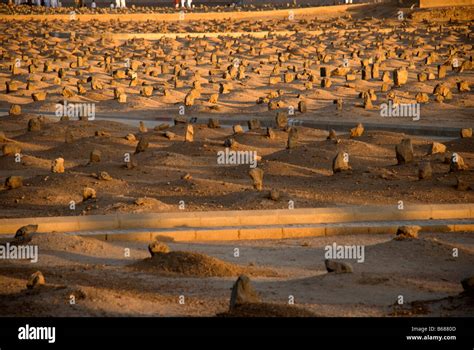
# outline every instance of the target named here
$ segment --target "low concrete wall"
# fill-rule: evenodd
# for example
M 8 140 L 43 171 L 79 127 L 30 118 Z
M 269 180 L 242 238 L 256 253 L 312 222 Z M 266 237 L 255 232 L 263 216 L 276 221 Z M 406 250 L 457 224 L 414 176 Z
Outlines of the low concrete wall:
M 232 227 L 244 227 L 270 225 L 324 224 L 331 223 L 368 222 L 422 220 L 474 219 L 474 204 L 442 205 L 411 205 L 405 204 L 405 210 L 398 210 L 396 206 L 377 206 L 322 208 L 299 209 L 289 210 L 256 210 L 234 211 L 186 212 L 158 213 L 126 214 L 80 216 L 0 219 L 0 235 L 13 235 L 20 226 L 37 223 L 39 232 L 72 232 L 101 230 L 146 229 L 159 229 L 172 228 L 183 229 L 192 228 L 193 234 L 195 228 Z
M 287 9 L 280 10 L 260 11 L 224 12 L 212 12 L 202 13 L 196 12 L 186 13 L 182 18 L 178 12 L 174 13 L 157 13 L 147 14 L 143 13 L 135 14 L 78 14 L 75 16 L 77 21 L 108 21 L 112 20 L 129 21 L 164 21 L 219 20 L 261 19 L 268 18 L 287 18 L 291 12 L 295 19 L 307 16 L 312 16 L 323 15 L 342 12 L 367 6 L 366 4 L 353 4 L 349 5 L 343 5 Z M 38 15 L 7 15 L 1 14 L 0 20 L 28 21 L 33 20 L 55 20 L 70 21 L 70 14 Z
M 242 0 L 244 5 L 252 5 L 261 6 L 266 4 L 269 5 L 286 6 L 287 4 L 291 4 L 295 1 L 298 6 L 323 6 L 345 4 L 345 0 Z M 174 7 L 174 0 L 127 0 L 127 5 L 144 6 Z M 239 2 L 239 0 L 193 0 L 193 6 L 200 7 L 201 5 L 212 6 L 228 6 Z M 74 0 L 61 0 L 63 7 L 76 7 L 76 4 Z M 100 1 L 96 1 L 99 8 L 108 7 L 109 2 L 98 0 Z M 377 1 L 353 0 L 353 4 L 358 3 L 376 2 Z M 90 7 L 92 0 L 84 0 L 85 6 Z M 0 0 L 0 3 L 8 3 L 9 0 Z
M 283 226 L 237 227 L 203 228 L 144 230 L 122 230 L 111 232 L 104 231 L 80 232 L 75 234 L 83 235 L 106 241 L 135 241 L 148 242 L 156 240 L 167 242 L 219 241 L 259 240 L 296 238 L 362 234 L 395 234 L 399 226 L 404 224 L 417 225 L 421 227 L 421 231 L 442 233 L 449 232 L 474 231 L 474 223 L 457 223 L 451 221 L 423 221 L 367 223 L 351 223 L 346 225 L 336 224 L 326 224 Z
M 473 6 L 474 4 L 474 0 L 420 0 L 420 8 L 441 7 L 463 6 Z

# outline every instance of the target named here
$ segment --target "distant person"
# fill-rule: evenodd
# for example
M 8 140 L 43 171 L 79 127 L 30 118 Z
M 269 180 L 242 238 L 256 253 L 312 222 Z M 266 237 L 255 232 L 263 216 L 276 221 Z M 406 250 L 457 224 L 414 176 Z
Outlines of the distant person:
M 116 0 L 115 8 L 126 8 L 126 0 Z
M 175 8 L 179 8 L 180 0 L 174 0 Z
M 181 8 L 185 8 L 185 4 L 186 0 L 181 0 Z
M 190 10 L 192 6 L 192 0 L 187 0 L 187 6 Z
M 96 9 L 97 6 L 94 0 L 93 0 L 91 4 L 91 8 L 94 9 Z
M 113 0 L 110 4 L 110 8 L 113 9 L 115 8 L 115 6 L 113 2 Z

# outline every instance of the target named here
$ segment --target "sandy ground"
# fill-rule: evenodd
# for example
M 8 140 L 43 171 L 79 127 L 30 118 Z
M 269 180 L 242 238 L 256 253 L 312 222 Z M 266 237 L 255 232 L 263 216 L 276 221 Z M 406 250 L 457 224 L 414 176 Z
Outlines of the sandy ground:
M 287 150 L 288 130 L 278 129 L 274 122 L 275 139 L 268 138 L 264 128 L 234 135 L 231 126 L 241 117 L 273 120 L 278 112 L 287 114 L 295 126 L 299 120 L 363 122 L 411 126 L 470 127 L 474 125 L 472 91 L 459 92 L 455 86 L 460 80 L 472 84 L 472 69 L 468 67 L 472 49 L 468 21 L 437 22 L 439 12 L 431 21 L 418 22 L 407 17 L 401 23 L 395 6 L 380 6 L 351 18 L 349 14 L 336 18 L 272 19 L 165 22 L 97 21 L 84 23 L 57 21 L 0 22 L 3 43 L 0 52 L 0 107 L 7 111 L 14 103 L 23 108 L 22 115 L 0 117 L 0 130 L 7 136 L 0 145 L 17 145 L 21 150 L 21 163 L 12 156 L 0 156 L 0 182 L 13 175 L 24 177 L 24 187 L 13 190 L 0 190 L 1 217 L 103 214 L 117 212 L 176 211 L 183 202 L 186 210 L 272 209 L 287 208 L 290 199 L 296 208 L 326 206 L 410 203 L 473 203 L 474 191 L 458 191 L 455 187 L 459 178 L 472 187 L 474 147 L 472 138 L 444 140 L 448 150 L 443 154 L 428 155 L 433 136 L 412 137 L 415 157 L 412 163 L 397 166 L 394 147 L 410 135 L 372 131 L 351 140 L 346 133 L 339 133 L 340 142 L 326 141 L 327 131 L 296 126 L 299 136 L 297 147 Z M 241 37 L 230 40 L 224 37 L 116 41 L 103 35 L 113 33 L 276 31 L 298 31 L 298 33 L 264 38 Z M 263 191 L 254 191 L 248 165 L 227 166 L 217 165 L 217 153 L 225 149 L 224 140 L 234 138 L 236 151 L 256 151 L 262 158 L 258 167 L 265 171 Z M 96 114 L 103 113 L 126 124 L 109 121 L 60 121 L 50 118 L 64 102 L 94 104 Z M 379 107 L 390 100 L 413 104 L 417 92 L 427 93 L 429 101 L 420 105 L 420 119 L 381 117 Z M 222 128 L 213 129 L 200 125 L 194 126 L 194 142 L 184 142 L 184 125 L 170 126 L 191 93 L 197 96 L 183 111 L 187 122 L 194 117 L 223 119 Z M 388 81 L 388 92 L 382 92 L 381 74 L 410 64 L 407 84 L 397 87 Z M 361 80 L 361 63 L 378 57 L 380 61 L 380 78 Z M 352 171 L 333 175 L 331 165 L 338 151 L 347 152 Z M 134 169 L 124 168 L 124 154 L 134 152 L 140 138 L 147 138 L 150 145 L 146 151 L 133 156 Z M 451 174 L 446 161 L 455 152 L 462 156 L 469 169 Z M 434 100 L 433 89 L 440 82 L 451 90 L 452 98 L 441 103 Z M 418 181 L 418 168 L 421 161 L 430 161 L 434 172 L 431 179 Z M 466 69 L 460 71 L 448 64 L 446 78 L 437 78 L 437 65 L 455 60 Z M 331 74 L 331 87 L 321 87 L 320 67 L 339 71 L 342 75 Z M 373 109 L 363 108 L 359 94 L 373 88 Z M 51 162 L 60 156 L 65 160 L 65 174 L 50 173 Z M 49 117 L 41 119 L 41 131 L 28 132 L 28 121 L 42 113 Z M 165 121 L 176 138 L 169 140 L 153 128 Z M 97 190 L 97 199 L 82 202 L 84 186 Z M 91 150 L 102 151 L 101 162 L 89 164 Z M 294 74 L 295 81 L 269 84 L 270 78 L 282 78 Z M 435 80 L 417 81 L 417 73 L 434 73 Z M 45 101 L 32 102 L 32 93 L 47 92 Z M 18 90 L 6 93 L 6 82 L 18 81 Z M 268 191 L 274 189 L 281 193 L 278 201 L 268 200 Z M 114 90 L 127 95 L 127 103 L 120 103 L 114 96 Z M 47 33 L 71 31 L 75 36 L 52 37 Z M 98 180 L 96 175 L 105 170 L 113 180 Z M 13 76 L 10 67 L 19 56 L 20 62 Z M 219 93 L 222 84 L 229 84 L 230 93 Z M 151 97 L 140 94 L 144 87 L 152 88 Z M 334 99 L 343 99 L 342 110 L 335 108 Z M 148 131 L 138 129 L 139 120 L 145 120 Z M 127 141 L 124 136 L 133 133 L 138 141 Z M 297 110 L 300 102 L 306 103 L 307 112 Z M 136 87 L 127 75 L 137 73 Z M 92 77 L 103 86 L 92 89 Z M 138 206 L 136 200 L 144 197 L 152 198 Z M 345 81 L 348 73 L 355 75 L 355 81 Z M 114 77 L 114 71 L 125 73 L 125 78 Z M 76 202 L 76 210 L 70 210 L 70 201 Z M 72 135 L 72 140 L 65 144 L 66 134 Z M 126 73 L 126 62 L 134 69 Z M 237 68 L 243 75 L 233 76 Z M 374 17 L 360 19 L 370 13 Z M 429 55 L 432 62 L 424 63 Z
M 445 234 L 423 233 L 418 240 L 394 241 L 390 235 L 363 235 L 272 241 L 254 241 L 199 243 L 171 243 L 171 251 L 190 251 L 208 255 L 228 264 L 254 273 L 251 277 L 252 284 L 264 302 L 281 305 L 287 304 L 290 296 L 294 296 L 295 306 L 321 316 L 471 316 L 474 305 L 472 300 L 462 295 L 460 280 L 471 274 L 474 261 L 474 239 L 471 232 Z M 211 316 L 227 311 L 232 285 L 239 273 L 223 277 L 188 276 L 187 270 L 177 273 L 131 267 L 149 257 L 145 243 L 129 242 L 112 243 L 59 234 L 52 234 L 46 237 L 34 238 L 31 244 L 39 245 L 40 259 L 35 265 L 27 261 L 0 261 L 0 305 L 3 316 L 133 316 L 141 315 L 156 316 Z M 327 274 L 324 265 L 324 246 L 335 244 L 342 245 L 365 245 L 365 262 L 351 261 L 355 272 L 347 274 Z M 43 271 L 47 284 L 36 290 L 27 290 L 25 286 L 28 276 L 37 270 Z M 452 248 L 459 248 L 459 258 L 452 257 Z M 404 305 L 397 305 L 398 295 L 404 296 Z M 70 304 L 70 295 L 75 295 L 75 305 Z M 239 257 L 234 256 L 235 248 L 239 248 Z M 184 296 L 184 304 L 180 304 L 180 296 Z M 124 257 L 127 248 L 131 257 Z
M 8 176 L 16 175 L 24 177 L 23 187 L 11 190 L 4 188 L 0 192 L 1 217 L 19 217 L 106 214 L 117 212 L 153 212 L 182 210 L 179 205 L 184 201 L 184 211 L 204 210 L 257 209 L 288 209 L 288 201 L 293 200 L 295 208 L 352 205 L 397 204 L 400 199 L 406 204 L 419 203 L 470 203 L 474 201 L 474 191 L 460 191 L 456 189 L 457 178 L 472 184 L 474 177 L 471 169 L 459 172 L 449 172 L 450 165 L 444 161 L 453 151 L 462 156 L 467 164 L 474 164 L 474 138 L 456 139 L 445 143 L 448 150 L 445 154 L 427 155 L 432 142 L 424 138 L 412 137 L 416 161 L 403 165 L 396 165 L 395 146 L 407 135 L 384 132 L 368 132 L 360 138 L 351 139 L 346 135 L 340 135 L 340 143 L 326 140 L 327 131 L 299 127 L 298 147 L 286 150 L 287 132 L 275 129 L 276 139 L 270 140 L 265 135 L 265 130 L 245 132 L 234 137 L 237 143 L 233 150 L 252 150 L 262 157 L 258 167 L 265 171 L 263 191 L 256 191 L 249 175 L 250 165 L 221 165 L 217 163 L 218 152 L 225 150 L 224 140 L 232 136 L 232 128 L 211 129 L 204 125 L 194 127 L 194 142 L 184 142 L 185 126 L 181 124 L 167 129 L 177 135 L 171 142 L 161 132 L 150 130 L 146 133 L 139 133 L 136 128 L 113 122 L 100 121 L 88 122 L 68 121 L 64 122 L 46 121 L 39 132 L 29 132 L 25 130 L 29 115 L 0 118 L 0 129 L 22 149 L 21 163 L 16 163 L 13 156 L 0 157 L 0 177 L 3 183 Z M 349 154 L 352 171 L 332 174 L 332 160 L 340 150 Z M 133 155 L 138 141 L 127 141 L 124 136 L 133 132 L 138 138 L 146 136 L 151 146 L 144 152 Z M 432 179 L 418 180 L 418 167 L 422 160 L 430 161 L 433 171 Z M 51 161 L 59 157 L 65 158 L 65 173 L 51 173 Z M 96 190 L 98 198 L 85 200 L 82 196 L 85 186 Z M 89 154 L 96 149 L 101 151 L 101 162 L 89 164 Z M 132 169 L 125 168 L 124 157 L 126 153 L 132 154 L 132 161 L 138 165 Z M 271 189 L 279 190 L 279 200 L 270 200 L 268 194 Z M 96 178 L 104 170 L 113 178 L 108 181 Z M 74 135 L 73 143 L 64 143 L 66 130 Z M 95 136 L 95 131 L 106 132 L 106 136 Z M 69 207 L 72 200 L 77 204 L 74 210 Z M 137 200 L 145 197 L 149 198 L 136 204 Z
M 387 7 L 380 18 L 351 19 L 347 13 L 336 18 L 268 19 L 243 20 L 235 19 L 167 22 L 157 21 L 138 22 L 128 21 L 91 22 L 57 21 L 47 23 L 37 20 L 12 22 L 2 19 L 0 25 L 4 42 L 0 59 L 0 108 L 9 108 L 12 103 L 41 112 L 55 113 L 55 103 L 65 99 L 69 102 L 96 103 L 96 113 L 128 112 L 132 115 L 175 116 L 195 81 L 201 82 L 200 96 L 185 110 L 188 117 L 199 115 L 237 116 L 241 115 L 274 116 L 275 111 L 269 111 L 267 103 L 257 104 L 259 97 L 278 102 L 280 111 L 296 110 L 294 119 L 375 121 L 394 124 L 472 126 L 473 105 L 472 92 L 457 93 L 456 83 L 462 80 L 472 83 L 472 72 L 466 69 L 461 73 L 452 72 L 450 65 L 446 78 L 417 82 L 417 74 L 423 72 L 436 74 L 437 65 L 457 58 L 459 66 L 472 55 L 472 42 L 469 38 L 469 20 L 439 25 L 436 21 L 422 22 L 407 19 L 401 27 L 396 7 Z M 140 39 L 125 41 L 114 40 L 107 35 L 122 33 L 181 33 L 252 32 L 256 31 L 295 31 L 299 33 L 258 39 L 246 37 L 230 40 L 226 37 L 167 39 L 152 41 Z M 387 102 L 390 93 L 402 103 L 413 103 L 417 92 L 428 93 L 431 101 L 421 105 L 421 119 L 415 122 L 407 118 L 385 118 L 380 116 L 379 105 Z M 389 91 L 381 92 L 383 73 L 408 65 L 411 60 L 414 66 L 409 69 L 409 83 L 396 88 L 391 80 L 388 84 Z M 380 62 L 380 78 L 361 80 L 361 59 L 372 59 L 391 51 L 390 56 Z M 130 79 L 116 79 L 111 76 L 114 70 L 125 70 L 127 62 L 137 61 L 138 85 L 129 87 Z M 435 86 L 441 82 L 451 89 L 454 98 L 443 103 L 435 102 L 432 93 Z M 324 65 L 330 72 L 339 67 L 343 75 L 331 77 L 332 85 L 328 88 L 321 88 L 320 69 Z M 373 88 L 377 96 L 373 109 L 363 109 L 359 93 Z M 222 74 L 236 62 L 244 67 L 245 77 L 226 79 Z M 296 79 L 290 83 L 278 82 L 269 85 L 270 77 L 282 76 L 287 72 L 295 74 Z M 230 83 L 230 93 L 219 94 L 217 103 L 208 102 L 211 95 L 219 92 L 220 83 Z M 127 103 L 122 104 L 113 98 L 115 87 L 123 88 L 127 96 Z M 12 76 L 8 69 L 22 53 L 24 57 L 16 74 Z M 19 81 L 19 90 L 7 94 L 5 83 L 11 80 Z M 48 92 L 44 102 L 32 102 L 31 94 L 39 91 Z M 86 79 L 92 76 L 102 83 L 103 89 L 92 90 Z M 74 32 L 76 39 L 72 41 L 66 37 L 45 37 L 54 32 L 65 33 Z M 143 85 L 153 86 L 152 96 L 146 97 L 139 94 Z M 298 103 L 301 99 L 306 102 L 308 113 L 298 113 Z M 343 98 L 344 108 L 338 112 L 332 101 Z M 434 51 L 439 55 L 426 65 L 425 58 Z M 113 57 L 110 67 L 105 67 L 103 60 L 106 55 Z M 347 72 L 355 74 L 356 80 L 346 82 L 345 76 Z M 62 94 L 64 88 L 71 90 L 74 96 L 65 98 Z M 78 55 L 84 58 L 83 66 L 74 66 Z M 52 72 L 43 72 L 45 62 L 50 62 Z M 57 80 L 59 68 L 64 68 L 63 79 Z M 36 73 L 27 73 L 31 62 L 36 68 Z M 216 54 L 219 62 L 211 64 L 211 54 Z M 78 95 L 77 84 L 84 86 L 85 91 Z M 280 73 L 272 71 L 280 61 Z M 314 76 L 310 88 L 307 84 L 310 76 Z M 166 65 L 170 73 L 160 73 Z M 178 87 L 174 83 L 175 74 L 179 80 Z M 174 68 L 181 65 L 180 73 Z M 367 14 L 361 10 L 358 16 Z
M 0 116 L 0 146 L 21 148 L 19 163 L 12 154 L 0 156 L 0 184 L 10 176 L 23 176 L 23 186 L 15 189 L 0 188 L 0 218 L 175 211 L 182 202 L 184 211 L 287 208 L 290 200 L 296 208 L 410 203 L 473 203 L 474 163 L 474 138 L 443 139 L 447 152 L 431 155 L 432 135 L 416 136 L 372 130 L 355 139 L 338 132 L 338 141 L 326 139 L 328 131 L 296 126 L 298 138 L 295 148 L 286 149 L 290 129 L 273 126 L 274 138 L 267 137 L 265 128 L 234 134 L 232 127 L 238 117 L 273 118 L 281 111 L 294 120 L 365 122 L 410 126 L 473 127 L 473 91 L 458 91 L 458 83 L 472 86 L 472 11 L 423 12 L 426 20 L 398 19 L 398 7 L 390 6 L 336 16 L 167 22 L 154 20 L 139 22 L 103 20 L 90 22 L 33 20 L 25 22 L 0 19 L 0 109 L 8 111 L 15 104 L 24 109 L 20 115 Z M 462 293 L 460 280 L 473 275 L 474 247 L 472 232 L 422 235 L 417 240 L 393 241 L 390 235 L 325 237 L 301 240 L 170 244 L 172 251 L 194 252 L 172 254 L 157 265 L 149 262 L 146 243 L 113 243 L 55 234 L 35 237 L 32 243 L 40 247 L 40 262 L 0 261 L 0 315 L 17 316 L 116 316 L 120 315 L 211 316 L 227 311 L 232 284 L 240 273 L 248 274 L 265 302 L 287 306 L 290 295 L 294 297 L 296 306 L 320 316 L 398 316 L 411 315 L 464 316 L 473 314 L 473 302 Z M 327 274 L 324 267 L 324 247 L 331 243 L 365 245 L 365 263 L 353 262 L 354 274 Z M 234 139 L 233 150 L 256 151 L 261 158 L 258 167 L 264 171 L 263 191 L 256 191 L 249 176 L 249 165 L 219 166 L 216 158 L 229 137 Z M 61 102 L 94 104 L 97 113 L 127 117 L 129 122 L 61 120 L 38 115 L 52 115 Z M 204 38 L 177 38 L 116 40 L 110 33 L 234 33 L 232 32 L 283 31 L 263 38 L 212 36 Z M 189 94 L 196 97 L 187 103 L 183 117 L 189 122 L 193 117 L 219 118 L 225 121 L 219 129 L 194 124 L 194 142 L 184 142 L 185 124 L 155 130 L 156 125 L 174 120 Z M 390 100 L 414 104 L 417 93 L 426 93 L 429 100 L 421 105 L 420 120 L 381 117 L 380 106 Z M 394 147 L 409 136 L 415 153 L 413 162 L 398 166 Z M 331 163 L 338 152 L 347 152 L 352 170 L 333 174 Z M 41 269 L 48 284 L 37 290 L 24 290 L 29 274 Z M 380 77 L 362 80 L 362 64 L 380 60 Z M 133 154 L 140 138 L 149 141 L 148 149 L 132 156 L 132 168 L 125 167 L 124 154 Z M 408 82 L 400 87 L 394 86 L 393 70 L 408 66 Z M 454 152 L 462 157 L 468 168 L 451 173 L 449 162 Z M 429 161 L 434 172 L 430 179 L 418 180 L 418 168 L 423 161 Z M 51 173 L 51 162 L 61 156 L 65 161 L 65 173 Z M 442 84 L 451 91 L 442 102 L 434 94 L 435 85 Z M 364 108 L 360 94 L 371 90 L 373 108 Z M 332 72 L 330 87 L 322 85 L 321 66 Z M 95 189 L 98 198 L 82 200 L 85 186 Z M 101 152 L 100 162 L 88 162 L 93 149 Z M 39 120 L 39 131 L 28 131 L 29 120 Z M 446 64 L 446 77 L 437 76 L 437 66 Z M 433 79 L 417 81 L 418 73 L 434 74 Z M 47 93 L 45 101 L 33 101 L 32 94 Z M 269 190 L 278 190 L 280 198 L 269 199 Z M 464 191 L 455 188 L 459 180 L 467 184 Z M 336 109 L 336 99 L 343 99 L 343 109 Z M 145 120 L 148 130 L 137 127 L 140 120 Z M 381 78 L 384 72 L 390 73 L 384 87 Z M 395 304 L 401 294 L 405 300 L 404 306 Z M 126 104 L 114 97 L 127 94 Z M 452 257 L 453 248 L 459 248 L 459 258 Z M 166 131 L 176 134 L 172 141 L 165 136 Z M 233 257 L 235 247 L 240 249 L 240 258 Z M 70 296 L 75 295 L 76 305 L 70 305 Z M 6 92 L 11 82 L 18 88 Z M 301 101 L 308 109 L 297 110 Z M 126 248 L 130 249 L 130 258 L 123 255 Z M 109 179 L 98 176 L 107 171 Z M 151 97 L 143 89 L 151 87 Z M 125 139 L 131 133 L 137 140 Z

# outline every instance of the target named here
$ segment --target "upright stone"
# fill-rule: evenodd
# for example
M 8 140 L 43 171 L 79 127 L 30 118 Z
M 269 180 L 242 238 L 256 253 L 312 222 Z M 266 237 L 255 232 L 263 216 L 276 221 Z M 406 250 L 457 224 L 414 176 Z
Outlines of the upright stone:
M 338 152 L 336 156 L 333 160 L 332 169 L 333 167 L 333 172 L 336 173 L 351 170 L 351 166 L 349 164 L 349 157 L 347 153 L 345 152 Z
M 299 101 L 298 106 L 298 111 L 301 113 L 305 113 L 307 112 L 307 108 L 306 103 L 305 101 Z
M 446 77 L 447 66 L 443 65 L 438 65 L 438 78 L 441 79 Z
M 145 151 L 149 146 L 148 138 L 147 140 L 145 137 L 141 137 L 136 147 L 135 154 L 137 154 Z
M 283 129 L 287 127 L 288 123 L 288 118 L 286 113 L 284 112 L 278 112 L 275 119 L 277 127 L 281 129 Z
M 42 130 L 41 129 L 41 123 L 39 119 L 37 118 L 33 118 L 29 120 L 28 125 L 28 131 L 33 132 Z
M 418 175 L 419 179 L 430 179 L 432 176 L 432 170 L 431 163 L 426 161 L 427 162 L 421 162 L 419 166 Z
M 252 119 L 248 121 L 248 126 L 249 130 L 256 130 L 261 128 L 261 125 L 259 120 L 257 119 Z
M 21 115 L 21 106 L 17 104 L 12 104 L 10 107 L 9 111 L 9 115 L 12 116 L 16 116 Z
M 90 163 L 94 163 L 102 161 L 101 160 L 101 151 L 96 149 L 95 149 L 91 151 L 90 156 Z
M 396 145 L 395 149 L 396 151 L 396 156 L 398 163 L 399 164 L 403 164 L 408 163 L 413 161 L 414 156 L 413 152 L 413 148 L 411 139 L 403 139 L 400 144 Z
M 5 181 L 5 187 L 8 189 L 14 189 L 19 188 L 23 186 L 23 178 L 20 176 L 9 176 Z
M 253 187 L 259 191 L 261 191 L 263 188 L 263 180 L 264 172 L 262 169 L 258 168 L 254 168 L 249 171 L 249 175 L 253 181 Z
M 64 168 L 64 159 L 62 158 L 58 158 L 52 161 L 51 169 L 51 172 L 56 173 L 64 173 L 65 169 Z
M 185 142 L 193 142 L 194 140 L 194 130 L 192 125 L 190 124 L 189 123 L 186 127 Z
M 240 275 L 234 284 L 232 289 L 230 301 L 230 305 L 229 309 L 232 310 L 239 306 L 243 304 L 256 303 L 260 302 L 260 298 L 252 286 L 249 277 L 244 275 Z
M 396 86 L 400 86 L 406 84 L 408 79 L 408 72 L 405 68 L 402 68 L 394 70 L 393 75 L 393 79 Z
M 296 128 L 295 127 L 291 127 L 288 133 L 287 149 L 292 149 L 296 147 L 298 142 L 298 132 Z
M 351 129 L 350 132 L 350 138 L 353 138 L 362 136 L 364 132 L 364 128 L 362 124 L 360 122 L 356 127 Z

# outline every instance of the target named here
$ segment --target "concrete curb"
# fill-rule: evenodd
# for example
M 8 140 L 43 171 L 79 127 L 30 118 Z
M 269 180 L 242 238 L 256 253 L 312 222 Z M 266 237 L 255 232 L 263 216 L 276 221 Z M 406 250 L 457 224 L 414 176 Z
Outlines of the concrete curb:
M 104 231 L 91 231 L 69 232 L 68 234 L 87 236 L 106 241 L 134 241 L 149 242 L 155 240 L 166 242 L 221 241 L 260 240 L 332 236 L 352 234 L 395 234 L 400 225 L 417 225 L 421 227 L 421 231 L 442 233 L 449 232 L 474 231 L 474 221 L 441 220 L 429 221 L 423 221 L 371 222 L 336 224 L 296 225 L 271 225 L 240 227 L 186 228 L 154 229 L 150 230 L 142 229 L 116 230 L 112 232 Z
M 188 230 L 196 236 L 195 228 L 222 228 L 240 227 L 245 236 L 255 235 L 255 230 L 250 227 L 255 226 L 257 230 L 261 230 L 262 226 L 279 225 L 306 225 L 369 222 L 375 223 L 380 222 L 418 220 L 467 220 L 474 219 L 474 203 L 472 204 L 463 204 L 405 205 L 405 210 L 400 210 L 395 206 L 368 206 L 325 208 L 316 208 L 285 210 L 253 210 L 231 211 L 187 212 L 126 214 L 80 216 L 25 218 L 0 219 L 0 235 L 13 235 L 20 226 L 37 223 L 39 232 L 71 232 L 107 230 L 148 229 L 156 230 L 161 229 Z

